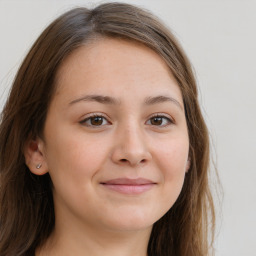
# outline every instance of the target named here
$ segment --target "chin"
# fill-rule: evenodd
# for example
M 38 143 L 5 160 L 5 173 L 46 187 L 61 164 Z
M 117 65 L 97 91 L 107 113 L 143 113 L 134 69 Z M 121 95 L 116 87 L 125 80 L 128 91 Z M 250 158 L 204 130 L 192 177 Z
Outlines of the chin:
M 114 212 L 116 213 L 110 215 L 108 219 L 105 218 L 103 221 L 105 226 L 107 226 L 114 230 L 121 231 L 138 231 L 147 229 L 152 228 L 153 224 L 162 216 L 159 213 L 157 216 L 150 213 L 150 211 L 144 211 L 132 209 L 121 212 Z M 105 217 L 107 217 L 106 214 Z

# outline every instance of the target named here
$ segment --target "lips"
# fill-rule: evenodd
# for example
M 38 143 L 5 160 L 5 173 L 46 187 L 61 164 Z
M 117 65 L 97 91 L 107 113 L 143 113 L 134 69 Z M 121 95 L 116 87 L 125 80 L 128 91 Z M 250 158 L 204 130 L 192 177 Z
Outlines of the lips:
M 107 189 L 124 194 L 140 194 L 145 192 L 153 188 L 156 184 L 156 183 L 150 180 L 142 178 L 132 179 L 123 178 L 120 178 L 116 179 L 108 180 L 104 182 L 99 183 L 102 185 Z

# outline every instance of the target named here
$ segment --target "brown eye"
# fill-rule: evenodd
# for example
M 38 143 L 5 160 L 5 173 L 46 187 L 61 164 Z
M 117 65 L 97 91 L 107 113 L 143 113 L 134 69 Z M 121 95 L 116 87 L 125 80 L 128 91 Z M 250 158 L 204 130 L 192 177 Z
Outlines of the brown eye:
M 156 115 L 156 116 L 150 118 L 146 123 L 146 124 L 156 126 L 163 127 L 167 126 L 171 124 L 173 124 L 173 123 L 172 119 L 165 116 Z
M 90 126 L 92 127 L 103 126 L 107 124 L 108 124 L 108 122 L 106 118 L 102 116 L 98 115 L 93 116 L 89 117 L 88 117 L 80 122 L 82 124 L 90 127 Z
M 162 117 L 154 117 L 152 118 L 151 119 L 151 124 L 154 125 L 162 125 L 163 119 Z
M 103 121 L 103 117 L 92 117 L 91 120 L 91 124 L 97 126 L 102 125 Z

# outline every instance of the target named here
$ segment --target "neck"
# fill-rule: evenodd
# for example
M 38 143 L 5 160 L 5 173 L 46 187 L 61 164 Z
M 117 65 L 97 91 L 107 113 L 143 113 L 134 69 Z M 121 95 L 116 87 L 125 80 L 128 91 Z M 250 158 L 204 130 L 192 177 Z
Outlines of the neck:
M 81 223 L 69 225 L 65 222 L 60 223 L 56 223 L 54 231 L 45 244 L 41 248 L 37 250 L 36 256 L 55 256 L 59 255 L 72 256 L 70 255 L 83 256 L 91 255 L 98 256 L 121 256 L 147 256 L 147 247 L 151 231 L 151 227 L 143 230 L 127 231 L 118 231 L 95 228 L 84 224 L 82 229 Z

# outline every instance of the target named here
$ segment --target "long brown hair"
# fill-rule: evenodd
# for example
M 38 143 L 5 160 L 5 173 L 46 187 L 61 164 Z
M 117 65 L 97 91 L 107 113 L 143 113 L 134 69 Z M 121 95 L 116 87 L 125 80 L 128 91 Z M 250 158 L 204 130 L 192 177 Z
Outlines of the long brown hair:
M 209 239 L 209 233 L 214 234 L 215 218 L 213 201 L 209 186 L 209 135 L 198 102 L 198 93 L 195 79 L 189 61 L 173 35 L 157 18 L 147 11 L 131 5 L 122 3 L 104 3 L 92 9 L 78 8 L 69 11 L 58 18 L 46 28 L 34 44 L 23 62 L 16 76 L 8 99 L 1 115 L 0 134 L 0 250 L 1 256 L 20 255 L 33 255 L 36 248 L 44 243 L 51 233 L 54 227 L 54 210 L 50 176 L 48 174 L 41 176 L 33 175 L 26 166 L 23 151 L 24 146 L 29 137 L 43 136 L 43 130 L 49 104 L 55 92 L 55 77 L 59 66 L 68 55 L 76 49 L 90 40 L 95 40 L 99 37 L 109 37 L 137 41 L 152 49 L 163 58 L 178 82 L 183 96 L 190 143 L 190 170 L 186 175 L 182 191 L 172 208 L 159 220 L 154 224 L 148 247 L 148 256 L 187 256 L 203 256 L 210 255 L 209 247 L 213 241 L 213 236 Z

